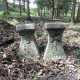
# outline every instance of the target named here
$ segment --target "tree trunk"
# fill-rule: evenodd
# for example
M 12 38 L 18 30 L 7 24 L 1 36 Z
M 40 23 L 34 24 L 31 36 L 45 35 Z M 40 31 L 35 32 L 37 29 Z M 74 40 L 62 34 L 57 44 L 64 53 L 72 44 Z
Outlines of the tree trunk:
M 21 0 L 19 0 L 19 4 L 20 14 L 21 17 Z
M 62 0 L 61 3 L 62 6 L 64 6 L 64 8 L 61 9 L 61 13 L 64 18 L 66 8 L 65 8 L 65 4 L 66 0 Z
M 42 7 L 41 10 L 41 14 L 40 12 L 41 15 L 40 16 L 42 17 Z
M 29 20 L 30 18 L 30 9 L 29 4 L 29 0 L 27 0 L 27 16 Z
M 74 22 L 75 16 L 75 10 L 76 4 L 76 0 L 73 0 L 73 4 L 71 17 L 71 22 Z
M 54 0 L 51 1 L 53 1 L 52 12 L 52 19 L 53 21 L 54 11 Z
M 8 4 L 8 0 L 3 0 L 4 4 L 4 11 L 6 11 L 9 16 L 9 9 Z
M 80 17 L 80 3 L 79 1 L 78 8 L 77 15 L 76 19 L 78 20 Z
M 37 10 L 38 16 L 40 16 L 40 7 L 38 5 Z
M 14 5 L 15 4 L 15 0 L 13 0 Z
M 44 18 L 45 16 L 45 6 L 44 8 Z
M 68 9 L 68 5 L 69 7 L 67 0 L 66 0 L 67 8 L 66 6 L 65 13 L 66 18 L 67 17 Z
M 6 10 L 7 12 L 8 10 L 8 2 L 9 1 L 5 0 Z
M 59 18 L 60 14 L 60 0 L 58 0 L 57 7 L 57 18 Z
M 24 10 L 25 13 L 25 0 L 23 2 L 24 6 L 23 4 Z

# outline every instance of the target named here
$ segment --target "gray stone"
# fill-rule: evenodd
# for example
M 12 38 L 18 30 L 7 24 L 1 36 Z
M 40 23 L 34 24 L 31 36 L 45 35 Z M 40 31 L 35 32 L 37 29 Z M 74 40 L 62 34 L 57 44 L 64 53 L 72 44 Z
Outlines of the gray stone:
M 32 24 L 20 24 L 16 26 L 16 30 L 17 30 L 21 37 L 20 46 L 19 45 L 18 56 L 21 58 L 28 58 L 31 59 L 29 58 L 33 59 L 37 59 L 38 55 L 39 57 L 38 53 L 38 49 L 34 38 L 35 28 L 35 24 L 34 23 Z
M 62 42 L 62 37 L 63 31 L 64 31 L 66 27 L 65 28 L 66 24 L 64 23 L 58 23 L 54 22 L 56 23 L 45 23 L 45 28 L 47 29 L 48 33 L 48 42 L 44 55 L 43 59 L 44 57 L 44 60 L 52 60 L 57 61 L 55 60 L 66 58 L 66 56 L 63 49 Z
M 16 27 L 17 32 L 18 31 L 27 30 L 34 30 L 35 28 L 35 24 L 33 23 L 31 24 L 18 24 Z
M 59 22 L 52 23 L 54 22 L 48 22 L 50 23 L 46 23 L 45 26 L 46 29 L 65 29 L 67 27 L 65 26 L 69 24 L 65 23 Z

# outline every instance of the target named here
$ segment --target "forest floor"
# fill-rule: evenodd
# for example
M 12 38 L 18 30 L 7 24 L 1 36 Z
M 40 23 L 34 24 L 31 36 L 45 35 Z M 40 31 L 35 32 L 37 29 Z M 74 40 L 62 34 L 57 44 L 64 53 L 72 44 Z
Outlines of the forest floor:
M 16 31 L 14 27 L 14 26 L 8 24 L 3 21 L 0 21 L 0 80 L 80 80 L 80 49 L 80 32 L 77 30 L 73 30 L 71 26 L 70 29 L 69 29 L 65 29 L 64 33 L 63 34 L 63 42 L 65 53 L 67 57 L 66 59 L 62 60 L 55 61 L 49 62 L 44 61 L 42 57 L 43 57 L 43 55 L 45 48 L 47 44 L 47 33 L 44 27 L 44 23 L 47 22 L 53 22 L 53 21 L 45 19 L 38 19 L 28 21 L 24 19 L 20 20 L 19 18 L 19 23 L 30 23 L 35 22 L 36 24 L 36 30 L 35 37 L 36 41 L 38 44 L 40 52 L 41 57 L 38 60 L 34 61 L 30 59 L 31 60 L 24 60 L 22 61 L 18 58 L 17 51 L 19 47 L 20 37 L 18 33 Z M 74 25 L 77 26 L 77 29 L 80 24 L 80 23 Z M 15 24 L 18 22 L 16 21 L 11 21 Z

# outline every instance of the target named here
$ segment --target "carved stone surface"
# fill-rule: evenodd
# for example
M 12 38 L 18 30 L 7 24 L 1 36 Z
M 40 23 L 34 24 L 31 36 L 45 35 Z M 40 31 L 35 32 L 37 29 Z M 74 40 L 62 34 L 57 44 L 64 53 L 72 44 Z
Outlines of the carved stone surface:
M 27 58 L 36 59 L 38 56 L 38 49 L 34 38 L 35 28 L 35 24 L 20 24 L 16 26 L 16 29 L 20 35 L 21 39 L 19 48 L 18 52 L 18 56 L 21 58 Z
M 45 28 L 47 29 L 48 33 L 48 42 L 44 55 L 43 59 L 44 58 L 46 60 L 56 60 L 66 58 L 66 56 L 63 49 L 62 42 L 62 36 L 63 32 L 65 29 L 65 24 L 61 23 L 45 23 Z

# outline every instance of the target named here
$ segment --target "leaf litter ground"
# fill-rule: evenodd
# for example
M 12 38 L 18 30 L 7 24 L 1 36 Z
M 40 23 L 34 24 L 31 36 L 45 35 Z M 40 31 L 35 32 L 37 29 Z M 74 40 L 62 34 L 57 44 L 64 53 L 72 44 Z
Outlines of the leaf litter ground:
M 44 24 L 45 20 L 38 20 L 36 23 L 36 33 L 35 35 L 36 41 L 38 44 L 40 52 L 41 57 L 38 58 L 38 60 L 34 61 L 30 59 L 23 59 L 23 61 L 22 61 L 18 58 L 17 51 L 19 47 L 20 37 L 18 33 L 13 29 L 13 27 L 8 25 L 4 23 L 5 24 L 1 23 L 0 26 L 0 80 L 80 80 L 80 70 L 78 66 L 76 65 L 79 65 L 79 61 L 80 57 L 79 59 L 80 53 L 79 55 L 80 51 L 79 53 L 80 47 L 80 39 L 79 37 L 80 33 L 77 31 L 75 31 L 67 29 L 64 31 L 63 38 L 63 43 L 65 52 L 67 56 L 67 58 L 63 60 L 54 61 L 50 62 L 52 61 L 47 62 L 42 59 L 44 50 L 47 43 L 47 34 L 43 26 L 44 26 Z M 27 22 L 29 23 L 28 20 Z

